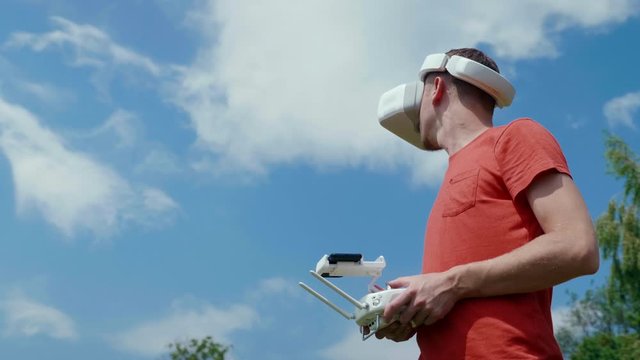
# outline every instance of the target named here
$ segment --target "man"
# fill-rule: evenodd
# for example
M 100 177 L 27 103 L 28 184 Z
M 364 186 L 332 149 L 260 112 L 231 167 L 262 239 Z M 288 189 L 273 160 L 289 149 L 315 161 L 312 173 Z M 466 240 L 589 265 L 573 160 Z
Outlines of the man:
M 553 136 L 532 119 L 519 119 L 505 126 L 493 127 L 492 120 L 495 100 L 482 90 L 443 71 L 427 73 L 416 127 L 425 148 L 429 150 L 445 150 L 449 156 L 449 164 L 443 183 L 431 211 L 426 229 L 422 274 L 395 279 L 388 284 L 393 288 L 407 288 L 385 308 L 384 318 L 388 322 L 398 316 L 397 321 L 377 332 L 376 337 L 405 342 L 416 334 L 422 360 L 443 359 L 562 359 L 561 352 L 554 337 L 550 309 L 553 286 L 578 276 L 595 273 L 599 266 L 599 253 L 591 220 L 585 204 L 571 177 L 564 156 Z M 498 72 L 495 62 L 477 49 L 455 49 L 446 53 L 474 60 Z

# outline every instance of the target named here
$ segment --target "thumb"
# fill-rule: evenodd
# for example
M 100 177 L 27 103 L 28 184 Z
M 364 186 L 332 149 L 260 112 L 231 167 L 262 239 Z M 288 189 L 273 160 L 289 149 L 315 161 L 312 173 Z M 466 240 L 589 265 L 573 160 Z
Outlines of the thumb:
M 398 278 L 388 282 L 387 285 L 392 288 L 399 288 L 408 287 L 410 283 L 408 277 L 401 277 L 399 278 Z

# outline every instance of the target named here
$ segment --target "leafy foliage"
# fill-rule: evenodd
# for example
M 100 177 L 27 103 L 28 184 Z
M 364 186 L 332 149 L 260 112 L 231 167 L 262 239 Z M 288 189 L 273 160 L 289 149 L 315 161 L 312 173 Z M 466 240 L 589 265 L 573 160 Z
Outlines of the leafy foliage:
M 606 155 L 610 165 L 611 172 L 618 178 L 624 178 L 624 199 L 618 203 L 614 201 L 610 202 L 607 212 L 599 218 L 596 224 L 597 233 L 603 253 L 604 259 L 611 259 L 611 272 L 606 287 L 606 295 L 611 317 L 611 329 L 613 333 L 627 334 L 631 332 L 638 333 L 640 329 L 640 220 L 637 215 L 640 207 L 640 165 L 638 158 L 622 140 L 616 137 L 610 136 L 607 140 L 607 150 Z
M 597 360 L 601 359 L 614 360 L 635 360 L 640 359 L 640 339 L 637 334 L 629 335 L 619 335 L 617 336 L 606 333 L 601 333 L 596 335 L 583 339 L 571 356 L 571 360 Z
M 185 344 L 178 342 L 170 344 L 169 348 L 173 350 L 170 354 L 170 360 L 224 360 L 227 352 L 229 351 L 230 347 L 214 342 L 212 337 L 208 336 L 200 340 L 196 339 L 192 339 Z
M 640 162 L 637 155 L 620 138 L 610 135 L 606 139 L 606 157 L 609 163 L 609 170 L 617 179 L 624 179 L 624 191 L 622 199 L 611 201 L 606 212 L 596 222 L 596 230 L 603 257 L 610 260 L 611 266 L 609 278 L 603 286 L 588 291 L 580 301 L 574 296 L 568 327 L 559 330 L 556 335 L 564 353 L 574 359 L 584 360 L 599 359 L 640 359 L 640 213 Z

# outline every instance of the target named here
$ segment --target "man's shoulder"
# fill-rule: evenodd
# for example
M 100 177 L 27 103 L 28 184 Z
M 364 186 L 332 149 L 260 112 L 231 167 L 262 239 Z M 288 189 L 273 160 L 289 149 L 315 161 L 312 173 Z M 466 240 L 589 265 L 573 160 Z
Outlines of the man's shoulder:
M 505 132 L 523 132 L 540 129 L 546 129 L 540 123 L 531 118 L 527 117 L 522 117 L 511 121 L 504 125 L 497 127 L 497 129 L 500 129 L 502 133 Z
M 450 158 L 449 166 L 456 165 L 465 166 L 466 164 L 487 163 L 493 161 L 497 161 L 497 157 L 508 156 L 513 155 L 512 149 L 529 150 L 530 144 L 535 144 L 538 140 L 552 138 L 552 136 L 541 124 L 530 118 L 526 117 L 522 117 L 514 120 L 504 125 L 497 126 L 489 129 L 477 137 L 460 151 L 456 153 Z
M 495 150 L 495 148 L 501 146 L 501 143 L 515 141 L 517 142 L 519 138 L 531 136 L 537 137 L 540 134 L 545 133 L 549 133 L 542 125 L 531 118 L 526 117 L 522 117 L 511 121 L 506 124 L 493 127 L 482 134 L 472 142 L 472 146 L 467 146 L 474 149 L 476 152 L 483 148 Z
M 516 138 L 525 137 L 530 138 L 554 136 L 542 125 L 531 118 L 523 117 L 514 120 L 505 125 L 500 126 L 495 128 L 496 132 L 496 143 L 503 142 L 507 138 Z

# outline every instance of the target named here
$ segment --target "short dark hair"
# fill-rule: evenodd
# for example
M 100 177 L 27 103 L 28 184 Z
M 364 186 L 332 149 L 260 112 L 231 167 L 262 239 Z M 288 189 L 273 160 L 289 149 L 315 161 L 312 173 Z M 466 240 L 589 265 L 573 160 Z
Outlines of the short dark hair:
M 472 97 L 482 104 L 485 109 L 492 114 L 496 103 L 494 98 L 484 91 L 471 84 L 451 76 L 449 76 L 452 82 L 456 88 L 461 101 L 465 101 L 466 98 Z M 449 56 L 456 55 L 470 59 L 486 66 L 499 73 L 499 69 L 495 61 L 480 50 L 473 48 L 459 48 L 450 50 L 445 53 Z
M 494 60 L 492 59 L 480 50 L 473 48 L 461 48 L 457 49 L 453 49 L 449 50 L 446 54 L 450 57 L 456 55 L 470 59 L 480 63 L 486 66 L 499 73 L 500 72 L 498 67 Z

